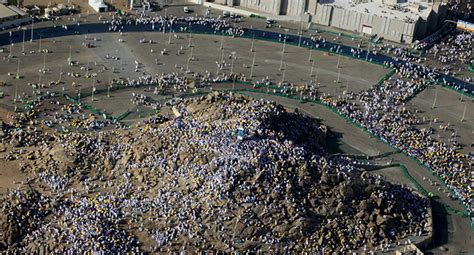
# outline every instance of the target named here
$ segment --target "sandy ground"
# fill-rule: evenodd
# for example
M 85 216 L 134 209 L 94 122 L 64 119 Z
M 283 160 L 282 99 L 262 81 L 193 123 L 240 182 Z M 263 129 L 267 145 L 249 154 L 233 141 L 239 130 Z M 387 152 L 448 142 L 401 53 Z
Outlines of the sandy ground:
M 0 80 L 6 81 L 7 86 L 1 89 L 7 94 L 0 102 L 8 105 L 12 103 L 14 95 L 31 94 L 32 88 L 26 83 L 48 83 L 60 79 L 64 82 L 65 92 L 73 95 L 91 91 L 93 82 L 98 89 L 106 88 L 112 78 L 136 78 L 144 72 L 151 74 L 175 72 L 184 73 L 187 67 L 192 71 L 203 73 L 207 70 L 214 74 L 217 70 L 216 61 L 224 60 L 228 66 L 221 70 L 230 73 L 232 66 L 228 56 L 234 52 L 237 58 L 234 62 L 234 72 L 250 75 L 254 53 L 250 52 L 253 40 L 237 38 L 233 39 L 225 38 L 223 45 L 224 49 L 220 51 L 221 37 L 215 36 L 192 35 L 191 39 L 185 34 L 171 35 L 171 44 L 168 43 L 170 34 L 154 33 L 126 33 L 121 36 L 117 33 L 90 35 L 87 41 L 83 35 L 41 40 L 41 47 L 39 40 L 25 43 L 25 52 L 37 51 L 41 48 L 51 50 L 50 54 L 36 53 L 21 55 L 23 45 L 19 43 L 12 47 L 12 52 L 15 57 L 9 61 L 0 61 Z M 274 77 L 274 82 L 286 81 L 303 84 L 312 80 L 319 82 L 321 93 L 340 94 L 345 90 L 356 92 L 367 89 L 378 81 L 388 70 L 376 65 L 343 57 L 328 55 L 318 51 L 311 51 L 293 46 L 286 46 L 283 61 L 284 71 L 279 70 L 283 45 L 268 42 L 254 41 L 255 51 L 254 80 L 260 80 L 265 77 Z M 121 103 L 113 106 L 112 115 L 120 114 L 131 107 Z M 70 47 L 72 59 L 79 63 L 75 66 L 66 65 Z M 94 42 L 96 48 L 84 48 L 82 42 Z M 19 74 L 24 78 L 16 81 L 13 76 L 18 72 L 18 60 L 20 64 Z M 56 85 L 48 90 L 62 91 L 63 85 Z M 91 78 L 83 78 L 87 74 L 97 74 L 96 82 Z M 141 64 L 140 72 L 135 72 L 135 60 Z M 139 43 L 140 39 L 152 40 L 153 44 Z M 121 58 L 118 60 L 106 59 L 107 54 Z M 76 78 L 66 75 L 70 73 L 79 74 L 83 77 Z M 44 67 L 49 70 L 43 75 L 37 71 Z M 168 50 L 169 55 L 160 55 L 162 49 Z M 177 50 L 183 48 L 182 53 L 178 57 Z M 0 57 L 6 57 L 10 53 L 2 53 Z M 119 38 L 125 39 L 123 43 L 118 42 Z M 340 61 L 340 72 L 336 67 Z M 188 47 L 190 39 L 193 47 Z M 340 83 L 335 83 L 339 75 Z M 134 91 L 142 93 L 144 89 Z M 311 54 L 312 63 L 308 61 Z M 193 61 L 188 62 L 192 55 Z M 84 70 L 88 66 L 90 71 Z M 310 75 L 313 68 L 313 76 Z

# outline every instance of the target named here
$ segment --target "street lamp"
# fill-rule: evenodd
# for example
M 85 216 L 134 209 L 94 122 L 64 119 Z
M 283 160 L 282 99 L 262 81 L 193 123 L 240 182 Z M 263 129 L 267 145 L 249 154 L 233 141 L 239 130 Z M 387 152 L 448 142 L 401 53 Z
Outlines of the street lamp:
M 23 32 L 22 47 L 22 51 L 24 54 L 25 50 L 25 43 L 24 45 L 25 39 L 25 34 L 26 30 L 25 27 L 22 27 Z
M 253 72 L 255 64 L 256 56 L 256 49 L 254 52 L 252 64 L 251 66 L 250 79 L 253 77 Z
M 283 39 L 284 41 L 282 52 L 281 60 L 280 62 L 280 66 L 279 70 L 282 71 L 283 69 L 283 61 L 286 45 L 286 41 L 287 37 L 288 29 L 285 29 L 285 35 Z
M 232 90 L 235 90 L 235 80 L 236 76 L 234 74 L 234 63 L 236 52 L 234 51 L 230 53 L 232 54 L 231 70 L 231 75 L 233 75 L 233 83 Z
M 32 21 L 31 26 L 31 35 L 30 42 L 33 42 L 33 38 L 34 26 L 34 16 L 31 16 Z

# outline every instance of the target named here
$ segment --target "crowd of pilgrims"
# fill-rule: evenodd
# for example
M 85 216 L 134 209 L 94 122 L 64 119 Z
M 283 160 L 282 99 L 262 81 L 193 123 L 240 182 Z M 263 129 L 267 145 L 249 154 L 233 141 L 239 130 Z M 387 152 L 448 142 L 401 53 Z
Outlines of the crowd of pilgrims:
M 468 64 L 474 62 L 473 49 L 473 43 L 474 37 L 472 32 L 466 32 L 456 31 L 442 39 L 440 43 L 435 45 L 428 50 L 428 54 L 432 56 L 435 60 L 442 64 L 443 66 L 441 71 L 448 75 L 452 75 L 467 68 Z M 472 76 L 466 77 L 466 81 L 471 82 L 472 80 Z M 457 70 L 453 70 L 453 67 L 457 67 Z
M 171 15 L 167 16 L 149 16 L 143 13 L 138 16 L 133 16 L 113 15 L 111 20 L 103 21 L 104 24 L 109 24 L 109 31 L 123 32 L 126 26 L 135 25 L 150 25 L 153 31 L 160 31 L 191 32 L 192 28 L 198 26 L 207 29 L 214 33 L 225 34 L 231 36 L 244 36 L 244 31 L 243 27 L 232 24 L 225 19 L 213 17 L 191 16 L 180 17 Z
M 8 212 L 9 222 L 14 222 L 25 229 L 20 232 L 21 244 L 11 249 L 17 252 L 88 252 L 139 253 L 143 248 L 150 252 L 211 251 L 275 251 L 296 252 L 305 250 L 317 253 L 348 252 L 364 248 L 368 251 L 385 251 L 392 247 L 385 240 L 424 234 L 428 201 L 401 186 L 388 184 L 381 177 L 368 174 L 356 177 L 373 186 L 364 200 L 376 201 L 386 208 L 405 208 L 401 212 L 407 224 L 398 224 L 387 232 L 388 237 L 382 238 L 367 230 L 363 218 L 349 231 L 345 228 L 349 221 L 354 222 L 355 212 L 338 205 L 339 216 L 324 218 L 322 228 L 298 230 L 287 236 L 279 234 L 280 224 L 303 221 L 308 213 L 310 190 L 324 196 L 318 185 L 309 185 L 307 173 L 333 175 L 334 182 L 350 181 L 357 176 L 356 170 L 349 159 L 342 157 L 327 157 L 317 142 L 319 131 L 310 131 L 313 149 L 309 150 L 305 142 L 301 144 L 287 138 L 285 129 L 274 129 L 267 122 L 271 117 L 286 116 L 282 107 L 265 100 L 243 101 L 225 94 L 206 98 L 211 103 L 201 114 L 190 114 L 189 101 L 175 100 L 171 104 L 182 116 L 166 122 L 160 117 L 145 120 L 136 133 L 125 130 L 106 133 L 84 133 L 54 134 L 54 138 L 43 141 L 32 166 L 26 166 L 24 170 L 33 174 L 26 182 L 44 191 L 43 195 L 31 189 L 12 191 L 2 205 L 2 211 Z M 238 142 L 233 131 L 239 128 L 246 130 L 248 139 Z M 148 236 L 150 240 L 144 248 L 134 235 Z M 287 123 L 273 123 L 282 128 Z M 258 242 L 259 246 L 247 245 Z M 75 172 L 70 167 L 73 161 Z M 210 242 L 215 239 L 223 242 Z
M 58 250 L 124 252 L 138 252 L 139 242 L 121 227 L 124 219 L 134 223 L 139 231 L 147 231 L 158 244 L 151 250 L 160 251 L 159 247 L 171 242 L 179 235 L 186 235 L 197 244 L 202 244 L 203 238 L 190 231 L 190 221 L 202 212 L 202 208 L 197 208 L 196 203 L 200 197 L 189 199 L 181 197 L 170 187 L 179 184 L 179 176 L 188 176 L 189 172 L 170 172 L 175 176 L 167 187 L 162 187 L 155 198 L 148 198 L 142 194 L 130 197 L 131 190 L 138 188 L 132 184 L 131 169 L 145 167 L 171 169 L 167 162 L 148 154 L 145 158 L 131 160 L 122 175 L 120 184 L 114 185 L 102 175 L 80 178 L 79 182 L 83 189 L 79 191 L 70 187 L 70 173 L 61 175 L 52 170 L 60 167 L 58 162 L 51 158 L 47 159 L 51 164 L 49 169 L 38 170 L 38 178 L 49 188 L 56 198 L 68 196 L 69 200 L 57 200 L 54 206 L 44 197 L 33 192 L 14 191 L 10 195 L 19 205 L 12 210 L 29 210 L 28 215 L 15 220 L 34 230 L 26 235 L 25 240 L 29 240 L 30 246 L 47 244 L 35 242 L 41 236 L 63 241 Z M 415 127 L 423 121 L 404 106 L 406 101 L 428 86 L 436 76 L 433 71 L 423 66 L 412 64 L 412 59 L 401 50 L 393 49 L 394 53 L 407 62 L 398 66 L 386 63 L 390 67 L 397 69 L 397 78 L 392 78 L 379 86 L 357 93 L 348 92 L 339 96 L 321 95 L 312 83 L 301 89 L 291 84 L 283 84 L 274 91 L 288 95 L 296 93 L 304 99 L 320 100 L 387 142 L 405 152 L 431 168 L 456 194 L 472 214 L 473 210 L 469 168 L 467 156 L 455 150 L 454 146 L 433 139 L 433 129 Z M 229 141 L 230 137 L 224 131 L 236 128 L 235 123 L 203 124 L 185 118 L 166 127 L 170 140 L 179 141 L 183 135 L 192 143 L 214 145 L 224 157 L 213 163 L 219 166 L 225 165 L 229 172 L 210 176 L 201 168 L 189 161 L 192 173 L 197 179 L 215 178 L 205 184 L 212 190 L 220 190 L 223 178 L 231 176 L 240 168 L 246 166 L 242 158 L 257 154 L 259 149 L 270 149 L 270 140 L 255 141 L 244 148 Z M 111 31 L 123 31 L 125 25 L 148 24 L 159 30 L 174 29 L 175 24 L 194 24 L 211 27 L 216 31 L 239 36 L 243 34 L 243 28 L 235 28 L 226 21 L 218 18 L 190 17 L 127 17 L 115 16 L 109 23 Z M 126 157 L 118 154 L 131 150 L 128 141 L 135 139 L 128 135 L 119 135 L 123 142 L 113 145 L 91 135 L 71 133 L 63 136 L 54 136 L 56 140 L 66 148 L 74 148 L 83 159 L 90 157 L 104 157 L 109 161 Z M 132 87 L 147 86 L 158 93 L 167 90 L 178 93 L 189 91 L 189 80 L 178 73 L 155 75 L 144 75 L 136 79 L 127 79 L 120 82 L 124 85 Z M 33 127 L 37 113 L 30 111 L 17 120 L 27 125 L 27 129 L 15 128 L 10 129 L 11 143 L 18 142 L 26 146 L 36 145 L 46 148 L 49 142 L 41 139 L 45 134 Z M 157 214 L 176 218 L 178 223 L 161 230 L 151 230 L 137 220 L 137 214 L 149 210 L 155 210 Z M 249 122 L 245 123 L 248 129 L 258 131 L 260 115 L 275 109 L 259 101 L 249 113 L 230 104 L 226 111 L 243 115 Z M 201 76 L 202 82 L 196 86 L 207 86 L 213 82 L 234 79 L 233 75 L 225 75 L 212 78 L 208 73 Z M 94 180 L 101 180 L 110 188 L 107 192 L 89 197 L 84 196 L 90 191 L 100 189 Z M 324 162 L 333 165 L 342 175 L 354 170 L 352 166 L 343 162 Z M 287 154 L 297 160 L 301 153 L 291 143 L 281 147 Z M 283 239 L 264 235 L 261 240 L 270 246 L 281 243 Z M 51 210 L 56 211 L 53 222 L 41 225 L 39 221 Z M 144 132 L 166 132 L 154 126 L 155 120 L 151 119 L 146 122 L 147 128 Z M 181 200 L 182 209 L 171 208 L 165 201 Z M 83 167 L 101 169 L 105 167 L 93 162 L 83 161 Z M 459 45 L 468 35 L 448 39 L 450 44 Z M 298 244 L 286 242 L 284 246 L 287 250 L 299 248 Z M 142 103 L 146 98 L 142 95 L 134 95 L 134 103 Z M 256 201 L 255 197 L 249 195 L 239 198 L 244 202 Z M 356 247 L 343 245 L 340 251 L 347 252 Z M 263 79 L 259 84 L 271 85 L 269 79 Z M 209 207 L 209 216 L 220 212 Z M 354 50 L 351 54 L 360 56 L 361 50 Z M 219 193 L 213 194 L 220 199 L 227 194 Z M 215 246 L 203 246 L 203 249 L 215 250 Z M 214 133 L 213 140 L 205 140 L 210 137 L 207 132 Z M 432 51 L 443 51 L 443 44 Z M 246 220 L 245 224 L 256 224 L 251 220 Z M 282 159 L 282 155 L 275 154 L 271 156 Z M 321 247 L 314 251 L 324 252 Z M 272 209 L 279 209 L 276 203 Z M 10 207 L 4 203 L 3 209 Z M 236 166 L 237 161 L 244 165 Z M 149 150 L 145 145 L 143 152 Z M 96 156 L 90 154 L 100 151 Z M 169 156 L 179 158 L 178 154 Z M 106 146 L 109 150 L 100 150 Z M 285 188 L 276 186 L 276 190 Z M 188 26 L 181 26 L 182 31 Z M 26 217 L 34 217 L 27 221 Z M 211 130 L 207 125 L 214 126 Z M 446 60 L 440 56 L 440 61 Z
M 319 100 L 335 109 L 383 140 L 418 160 L 433 170 L 459 198 L 462 203 L 468 208 L 468 212 L 472 213 L 474 209 L 472 199 L 473 188 L 470 184 L 469 159 L 468 155 L 458 152 L 454 144 L 444 143 L 435 139 L 432 128 L 417 128 L 418 124 L 426 124 L 429 120 L 424 120 L 406 108 L 405 103 L 419 92 L 432 84 L 432 79 L 436 75 L 427 68 L 408 63 L 397 67 L 396 78 L 392 77 L 381 85 L 358 93 L 348 92 L 338 96 L 334 96 L 323 94 L 318 94 L 316 86 L 312 84 L 307 85 L 302 88 L 290 85 L 281 86 L 273 91 L 290 95 L 297 95 L 304 99 Z

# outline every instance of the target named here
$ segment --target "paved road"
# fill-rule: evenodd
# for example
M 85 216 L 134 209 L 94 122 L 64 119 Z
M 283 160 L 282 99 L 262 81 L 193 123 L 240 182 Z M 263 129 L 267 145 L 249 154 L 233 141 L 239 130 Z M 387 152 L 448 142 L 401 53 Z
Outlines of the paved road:
M 50 38 L 80 34 L 86 34 L 110 32 L 108 28 L 108 24 L 97 23 L 97 16 L 93 15 L 87 20 L 83 20 L 79 27 L 76 22 L 65 20 L 55 23 L 49 22 L 41 25 L 37 28 L 33 30 L 33 37 L 36 41 L 40 36 L 43 38 Z M 332 42 L 312 41 L 309 37 L 292 34 L 287 34 L 287 44 L 299 45 L 325 51 L 339 52 L 341 54 L 352 56 L 351 51 L 353 47 Z M 245 37 L 263 40 L 278 41 L 283 37 L 281 33 L 272 31 L 248 28 L 245 28 Z M 363 49 L 363 52 L 357 57 L 362 60 L 368 59 L 374 63 L 381 64 L 385 62 L 391 63 L 397 66 L 405 64 L 405 61 L 381 54 L 374 54 Z M 466 82 L 451 76 L 446 75 L 438 72 L 438 82 L 445 82 L 451 86 L 460 89 L 464 89 L 473 96 L 474 94 L 474 84 Z M 181 27 L 185 27 L 190 31 L 194 33 L 217 34 L 211 27 L 199 25 L 190 26 L 182 24 L 175 24 L 170 28 L 165 29 L 165 31 L 172 31 L 179 32 Z M 0 46 L 8 45 L 11 43 L 22 43 L 23 39 L 23 30 L 14 29 L 11 38 L 7 32 L 0 33 Z M 124 25 L 124 32 L 162 32 L 162 27 L 154 27 L 153 30 L 151 24 L 140 24 L 136 25 Z M 26 42 L 31 39 L 31 29 L 24 32 Z M 68 30 L 60 27 L 64 24 L 68 24 Z

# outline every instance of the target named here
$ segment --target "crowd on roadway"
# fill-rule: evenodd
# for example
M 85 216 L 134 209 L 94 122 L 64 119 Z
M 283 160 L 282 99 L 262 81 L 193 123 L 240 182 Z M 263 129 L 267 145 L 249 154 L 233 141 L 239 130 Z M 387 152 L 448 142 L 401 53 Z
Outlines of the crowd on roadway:
M 432 129 L 416 127 L 423 122 L 415 113 L 408 110 L 405 106 L 406 101 L 431 84 L 430 78 L 433 74 L 422 67 L 416 68 L 408 64 L 397 69 L 398 78 L 387 81 L 380 86 L 356 94 L 350 93 L 340 96 L 320 96 L 321 100 L 366 129 L 386 142 L 394 146 L 428 166 L 436 173 L 457 196 L 471 213 L 474 209 L 471 196 L 474 190 L 470 184 L 469 159 L 466 155 L 457 151 L 455 146 L 439 141 L 434 137 Z
M 103 21 L 104 24 L 109 24 L 109 31 L 117 31 L 123 33 L 126 26 L 135 25 L 150 25 L 153 30 L 167 32 L 191 32 L 193 28 L 199 27 L 205 29 L 210 32 L 232 36 L 244 36 L 244 28 L 230 23 L 225 19 L 212 17 L 192 16 L 179 17 L 171 15 L 167 16 L 150 16 L 143 13 L 138 16 L 127 16 L 115 14 L 110 21 Z
M 265 235 L 256 233 L 234 234 L 238 223 L 262 231 L 269 226 L 264 220 L 274 221 L 279 225 L 285 224 L 292 211 L 296 216 L 307 213 L 300 193 L 288 193 L 306 178 L 286 175 L 277 169 L 283 167 L 292 169 L 307 156 L 302 148 L 287 141 L 275 142 L 284 137 L 280 131 L 264 129 L 263 120 L 283 114 L 274 104 L 264 101 L 255 101 L 246 107 L 232 100 L 227 104 L 222 104 L 208 112 L 209 116 L 190 116 L 191 107 L 174 104 L 178 118 L 161 126 L 162 120 L 147 120 L 137 134 L 116 131 L 117 138 L 112 142 L 102 138 L 102 134 L 72 133 L 50 136 L 36 127 L 38 112 L 34 109 L 15 115 L 16 121 L 26 124 L 26 128 L 12 125 L 7 134 L 13 146 L 41 146 L 43 153 L 29 170 L 37 174 L 43 188 L 51 194 L 50 201 L 44 197 L 34 200 L 24 193 L 15 191 L 10 195 L 18 205 L 11 207 L 3 203 L 4 208 L 34 208 L 15 220 L 31 228 L 25 238 L 31 249 L 41 246 L 57 251 L 88 251 L 126 253 L 138 252 L 140 245 L 130 233 L 147 233 L 157 244 L 150 248 L 152 252 L 177 252 L 188 246 L 197 247 L 201 250 L 233 250 L 239 244 L 258 240 L 272 250 L 299 251 L 311 243 L 313 252 L 347 252 L 355 250 L 369 240 L 363 239 L 352 244 L 350 240 L 366 226 L 358 224 L 350 234 L 345 230 L 349 224 L 341 218 L 327 218 L 325 223 L 339 230 L 335 233 L 324 227 L 321 234 L 335 237 L 319 240 L 308 240 L 305 244 L 303 230 L 296 230 L 302 239 L 298 241 L 288 240 L 283 236 L 267 231 Z M 398 77 L 366 91 L 338 96 L 319 95 L 319 99 L 389 143 L 433 169 L 472 212 L 472 205 L 469 166 L 464 155 L 458 152 L 451 146 L 434 139 L 430 129 L 418 129 L 421 120 L 403 106 L 407 100 L 429 85 L 436 75 L 432 70 L 409 62 L 396 67 Z M 148 24 L 163 30 L 175 29 L 175 24 L 180 24 L 181 29 L 187 29 L 183 24 L 209 26 L 215 31 L 240 36 L 244 33 L 241 28 L 234 28 L 224 20 L 213 18 L 191 17 L 128 17 L 115 16 L 110 23 L 110 30 L 123 32 L 127 25 Z M 129 78 L 116 83 L 129 87 L 149 87 L 150 91 L 181 93 L 189 91 L 191 82 L 180 73 L 144 75 L 136 79 Z M 421 203 L 410 193 L 398 186 L 391 186 L 389 191 L 374 190 L 371 196 L 383 200 L 395 197 L 406 197 L 410 223 L 407 235 L 422 232 L 427 203 Z M 339 177 L 349 178 L 355 170 L 352 165 L 339 159 L 327 159 L 321 154 L 312 155 L 309 165 L 328 166 Z M 302 97 L 314 98 L 319 94 L 313 86 L 297 87 L 287 83 L 278 92 L 289 94 L 297 92 Z M 238 189 L 232 191 L 226 180 L 236 180 L 245 173 L 252 173 L 255 180 L 264 179 L 271 185 L 252 185 L 246 182 L 239 183 Z M 243 76 L 228 73 L 212 78 L 207 74 L 197 76 L 204 82 L 193 85 L 197 87 L 206 85 L 210 81 L 245 80 Z M 236 143 L 233 131 L 244 130 L 244 136 L 269 137 L 273 139 L 250 139 L 244 143 Z M 236 215 L 228 213 L 237 205 L 224 201 L 232 201 L 249 206 Z M 65 162 L 74 162 L 78 168 L 96 171 L 87 175 L 80 171 L 73 172 Z M 161 176 L 150 176 L 139 169 L 161 169 Z M 132 95 L 132 102 L 139 104 L 147 99 L 142 95 Z M 51 222 L 40 225 L 32 225 L 45 221 L 45 214 L 53 212 Z M 206 242 L 206 238 L 224 240 L 220 246 Z M 67 153 L 61 154 L 58 149 L 47 147 L 54 141 Z M 368 182 L 381 183 L 380 178 L 368 176 Z M 238 121 L 224 118 L 232 114 L 239 116 Z M 261 208 L 262 217 L 251 210 L 255 208 Z M 154 196 L 147 196 L 145 192 L 153 188 Z M 263 79 L 260 84 L 270 85 L 270 79 Z M 179 188 L 194 191 L 183 195 Z M 210 118 L 221 113 L 224 120 Z M 258 168 L 268 169 L 259 173 L 251 172 Z M 353 50 L 353 55 L 360 55 L 361 50 Z M 394 229 L 389 234 L 400 238 Z M 204 218 L 213 224 L 202 224 Z M 133 144 L 145 140 L 147 144 Z M 80 187 L 73 189 L 72 182 Z M 40 101 L 32 104 L 33 109 Z M 400 57 L 408 59 L 408 54 Z M 47 93 L 47 98 L 55 96 Z M 141 217 L 147 213 L 148 218 Z
M 455 75 L 463 70 L 467 69 L 469 63 L 473 63 L 472 62 L 474 58 L 473 53 L 473 45 L 474 37 L 472 32 L 466 32 L 456 31 L 443 38 L 439 44 L 435 44 L 432 48 L 428 50 L 428 54 L 437 61 L 443 65 L 440 71 L 448 75 Z M 465 81 L 472 82 L 472 76 L 468 76 Z

